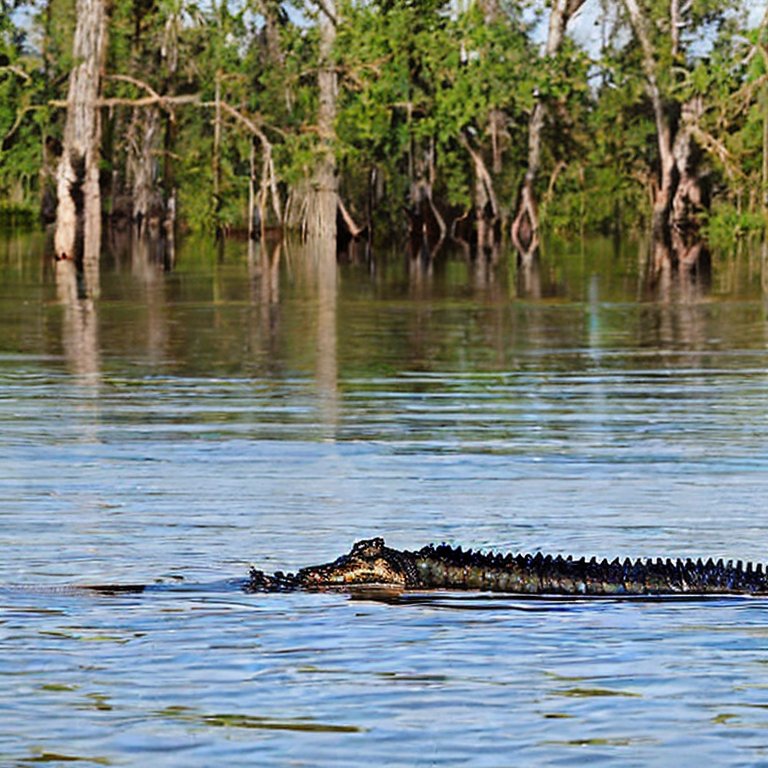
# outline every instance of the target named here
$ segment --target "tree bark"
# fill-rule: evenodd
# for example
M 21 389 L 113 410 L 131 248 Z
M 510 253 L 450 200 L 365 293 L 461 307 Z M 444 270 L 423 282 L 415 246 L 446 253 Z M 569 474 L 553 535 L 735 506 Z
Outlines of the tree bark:
M 647 19 L 636 0 L 624 0 L 629 16 L 631 25 L 642 52 L 642 65 L 646 80 L 647 90 L 652 106 L 656 128 L 659 157 L 659 172 L 658 185 L 654 197 L 652 230 L 654 239 L 669 240 L 669 218 L 676 180 L 675 175 L 675 161 L 673 149 L 673 139 L 670 115 L 664 104 L 656 73 L 656 62 Z M 672 38 L 673 46 L 676 38 Z
M 759 98 L 762 109 L 763 126 L 762 141 L 762 157 L 761 180 L 762 184 L 761 195 L 761 208 L 764 213 L 768 210 L 768 84 L 763 84 L 760 90 Z M 765 65 L 768 67 L 768 48 L 765 42 L 766 31 L 768 28 L 768 8 L 767 8 L 759 26 L 759 39 L 761 42 L 758 47 L 763 59 Z
M 212 158 L 213 210 L 215 233 L 218 240 L 223 234 L 220 218 L 221 208 L 221 182 L 222 176 L 220 155 L 222 127 L 221 92 L 221 81 L 222 75 L 221 71 L 217 69 L 215 83 L 214 112 L 214 124 Z
M 101 135 L 100 113 L 98 104 L 102 65 L 106 44 L 106 13 L 103 0 L 77 0 L 77 20 L 73 45 L 73 59 L 76 63 L 70 74 L 62 152 L 57 171 L 57 209 L 54 245 L 56 258 L 62 269 L 72 270 L 65 262 L 73 262 L 82 266 L 85 277 L 85 292 L 94 297 L 99 295 L 99 259 L 101 243 L 101 199 L 99 185 L 99 151 Z
M 153 202 L 158 196 L 156 185 L 156 161 L 155 152 L 160 129 L 160 115 L 156 106 L 134 110 L 128 134 L 128 146 L 127 169 L 132 191 L 132 217 L 140 232 L 144 232 Z
M 693 133 L 700 117 L 705 112 L 702 97 L 694 97 L 683 105 L 678 128 L 674 140 L 672 151 L 677 179 L 677 183 L 671 205 L 671 224 L 675 229 L 688 230 L 696 227 L 697 215 L 704 206 L 704 200 L 700 177 L 697 170 L 696 148 Z
M 332 56 L 336 35 L 336 21 L 334 0 L 324 0 L 320 5 L 320 37 L 318 82 L 319 100 L 317 125 L 319 137 L 319 148 L 306 211 L 305 232 L 308 239 L 328 240 L 335 244 L 337 233 L 338 187 L 336 175 L 335 148 L 335 134 L 337 79 Z
M 491 174 L 480 151 L 472 147 L 467 136 L 462 134 L 459 139 L 472 159 L 474 174 L 474 200 L 478 255 L 494 254 L 496 243 L 495 228 L 499 218 L 499 208 Z
M 651 102 L 656 127 L 659 167 L 657 184 L 654 191 L 652 227 L 652 256 L 654 273 L 658 273 L 680 264 L 689 270 L 695 267 L 696 254 L 702 253 L 697 215 L 705 206 L 700 176 L 697 171 L 694 136 L 703 107 L 702 100 L 695 98 L 684 104 L 664 98 L 657 77 L 658 64 L 652 41 L 649 21 L 637 0 L 624 0 L 633 31 L 640 45 L 647 92 Z M 683 24 L 684 11 L 677 0 L 671 0 L 669 9 L 671 55 L 675 59 L 681 56 L 679 31 Z
M 539 246 L 539 222 L 535 189 L 535 183 L 541 166 L 542 136 L 546 114 L 546 105 L 538 96 L 529 119 L 528 140 L 528 159 L 526 172 L 520 189 L 517 210 L 511 229 L 512 240 L 524 264 L 530 264 L 534 258 Z M 545 57 L 554 57 L 561 48 L 567 26 L 571 18 L 584 5 L 585 0 L 553 0 L 549 20 L 548 34 L 545 49 Z
M 420 145 L 412 138 L 409 153 L 409 173 L 410 177 L 409 206 L 406 210 L 409 223 L 409 234 L 411 257 L 421 256 L 431 259 L 437 254 L 445 239 L 448 229 L 444 219 L 434 202 L 433 191 L 436 174 L 434 140 L 430 138 L 425 147 Z

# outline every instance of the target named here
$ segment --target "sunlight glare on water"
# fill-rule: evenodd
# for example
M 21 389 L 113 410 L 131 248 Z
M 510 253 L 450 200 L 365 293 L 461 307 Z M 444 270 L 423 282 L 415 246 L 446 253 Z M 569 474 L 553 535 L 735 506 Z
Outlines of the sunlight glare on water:
M 412 594 L 390 602 L 332 594 L 245 594 L 237 586 L 250 567 L 291 570 L 335 557 L 360 538 L 381 534 L 392 546 L 414 548 L 441 540 L 469 547 L 605 556 L 694 556 L 768 561 L 768 327 L 760 277 L 750 264 L 716 263 L 711 285 L 645 291 L 633 253 L 556 251 L 525 281 L 506 262 L 480 280 L 473 266 L 454 256 L 417 272 L 399 256 L 342 264 L 335 282 L 319 281 L 298 249 L 247 257 L 245 244 L 230 244 L 222 255 L 190 242 L 169 274 L 126 254 L 111 254 L 102 277 L 103 298 L 91 306 L 61 307 L 39 238 L 22 236 L 0 241 L 0 585 L 27 583 L 44 589 L 0 588 L 0 763 L 111 765 L 348 765 L 465 766 L 615 764 L 644 766 L 706 761 L 716 765 L 768 765 L 768 613 L 763 599 L 647 602 L 536 601 L 468 594 Z M 156 590 L 113 597 L 48 590 L 46 586 L 88 583 L 152 583 Z

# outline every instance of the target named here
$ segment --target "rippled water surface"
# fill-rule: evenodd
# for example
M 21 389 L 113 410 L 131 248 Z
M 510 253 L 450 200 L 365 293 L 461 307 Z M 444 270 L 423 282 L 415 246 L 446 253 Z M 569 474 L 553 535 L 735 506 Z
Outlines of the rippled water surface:
M 616 255 L 602 245 L 549 248 L 538 271 L 526 276 L 505 262 L 489 271 L 456 255 L 420 270 L 399 255 L 342 264 L 337 275 L 319 274 L 313 259 L 297 247 L 248 252 L 243 243 L 217 251 L 199 240 L 186 242 L 174 271 L 164 273 L 136 251 L 107 255 L 98 303 L 62 306 L 40 237 L 0 238 L 0 585 L 26 583 L 41 589 L 0 588 L 0 764 L 203 766 L 397 766 L 638 765 L 768 765 L 768 601 L 736 598 L 698 601 L 541 601 L 472 594 L 408 594 L 390 602 L 335 594 L 245 594 L 237 588 L 251 563 L 267 570 L 290 569 L 336 557 L 362 536 L 381 535 L 398 548 L 445 541 L 472 547 L 607 556 L 709 556 L 768 561 L 768 329 L 762 260 L 746 251 L 716 258 L 711 281 L 647 287 L 631 247 Z M 47 589 L 80 582 L 152 583 L 150 592 L 108 597 Z

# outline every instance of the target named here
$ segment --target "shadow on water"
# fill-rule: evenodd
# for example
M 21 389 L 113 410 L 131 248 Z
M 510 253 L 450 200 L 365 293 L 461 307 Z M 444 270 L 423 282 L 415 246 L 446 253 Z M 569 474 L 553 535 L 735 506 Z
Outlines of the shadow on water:
M 681 594 L 677 595 L 573 596 L 529 594 L 442 592 L 405 592 L 392 589 L 359 587 L 348 590 L 349 600 L 378 602 L 401 607 L 424 607 L 438 609 L 470 611 L 502 611 L 566 612 L 585 609 L 593 610 L 610 606 L 647 605 L 675 606 L 692 604 L 734 606 L 752 604 L 768 603 L 768 598 L 739 595 L 725 595 Z

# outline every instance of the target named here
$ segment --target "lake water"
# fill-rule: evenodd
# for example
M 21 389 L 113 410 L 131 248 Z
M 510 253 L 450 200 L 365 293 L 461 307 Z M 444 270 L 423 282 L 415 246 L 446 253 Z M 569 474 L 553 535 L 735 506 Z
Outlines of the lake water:
M 631 245 L 617 254 L 605 243 L 551 246 L 536 274 L 521 276 L 510 262 L 488 271 L 456 255 L 419 270 L 398 254 L 341 265 L 337 275 L 322 274 L 298 247 L 247 254 L 245 244 L 186 241 L 173 272 L 164 272 L 139 253 L 117 248 L 105 259 L 99 302 L 62 307 L 40 236 L 0 238 L 0 584 L 159 583 L 160 590 L 114 597 L 0 589 L 0 765 L 337 766 L 723 765 L 768 766 L 768 601 L 736 598 L 686 602 L 529 601 L 467 594 L 407 595 L 394 604 L 336 594 L 245 594 L 236 587 L 250 566 L 289 570 L 337 557 L 357 539 L 381 534 L 393 546 L 415 548 L 439 540 L 471 547 L 607 556 L 703 556 L 768 561 L 768 269 L 757 251 L 717 256 L 711 281 L 647 288 Z

